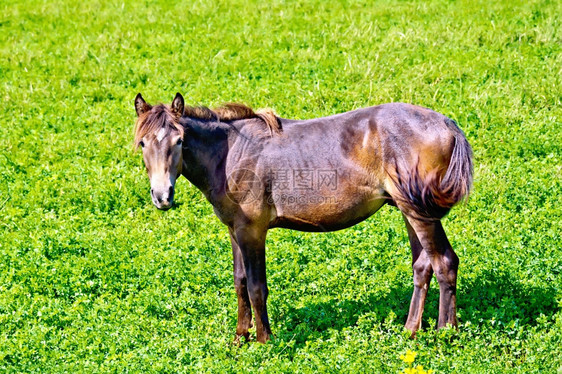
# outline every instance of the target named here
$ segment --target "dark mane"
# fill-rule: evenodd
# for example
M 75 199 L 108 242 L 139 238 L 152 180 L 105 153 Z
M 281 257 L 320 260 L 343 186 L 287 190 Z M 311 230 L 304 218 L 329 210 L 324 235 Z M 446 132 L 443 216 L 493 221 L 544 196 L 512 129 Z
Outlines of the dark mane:
M 258 118 L 262 120 L 267 126 L 272 134 L 280 133 L 282 129 L 279 119 L 271 109 L 264 109 L 256 111 L 246 105 L 238 103 L 228 103 L 214 109 L 210 109 L 207 107 L 192 107 L 186 106 L 184 110 L 184 115 L 188 117 L 200 119 L 224 121 L 230 121 L 243 119 Z
M 256 111 L 245 105 L 237 103 L 229 103 L 214 109 L 210 109 L 202 106 L 196 107 L 185 106 L 184 115 L 185 116 L 197 119 L 223 121 L 229 121 L 254 118 L 259 118 L 266 124 L 272 135 L 281 132 L 281 124 L 278 118 L 271 109 L 264 109 Z M 183 136 L 184 130 L 182 126 L 179 122 L 179 118 L 173 113 L 169 106 L 160 103 L 138 117 L 135 127 L 135 134 L 134 147 L 138 147 L 143 137 L 150 133 L 154 133 L 163 128 L 170 130 L 177 130 Z
M 155 106 L 150 110 L 144 113 L 138 117 L 135 127 L 135 132 L 134 145 L 137 149 L 143 137 L 150 133 L 155 133 L 160 129 L 165 128 L 168 130 L 177 130 L 183 138 L 184 128 L 179 124 L 177 116 L 173 114 L 170 108 L 165 105 L 161 104 Z

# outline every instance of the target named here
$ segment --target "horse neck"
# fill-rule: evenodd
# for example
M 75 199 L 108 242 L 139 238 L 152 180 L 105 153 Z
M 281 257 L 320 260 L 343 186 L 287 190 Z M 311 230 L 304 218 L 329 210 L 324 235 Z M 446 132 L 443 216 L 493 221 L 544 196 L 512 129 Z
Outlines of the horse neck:
M 225 184 L 224 165 L 228 151 L 228 127 L 218 122 L 198 120 L 183 118 L 182 123 L 185 129 L 183 156 L 182 174 L 193 184 L 199 189 L 210 199 L 214 191 L 219 191 Z

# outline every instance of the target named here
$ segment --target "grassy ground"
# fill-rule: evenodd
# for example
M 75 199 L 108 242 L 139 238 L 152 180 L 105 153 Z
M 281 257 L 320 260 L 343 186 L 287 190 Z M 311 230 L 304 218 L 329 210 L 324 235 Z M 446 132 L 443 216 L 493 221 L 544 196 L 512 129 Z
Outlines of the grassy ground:
M 250 372 L 398 372 L 407 366 L 398 357 L 410 349 L 418 353 L 415 363 L 440 373 L 558 372 L 562 370 L 562 252 L 561 5 L 554 1 L 272 1 L 69 1 L 18 0 L 0 4 L 0 372 Z M 133 97 L 140 91 L 149 102 L 169 102 L 179 90 L 190 104 L 216 105 L 228 101 L 241 101 L 256 107 L 271 107 L 285 117 L 310 118 L 392 101 L 406 101 L 429 107 L 458 120 L 475 151 L 475 187 L 469 203 L 454 209 L 443 223 L 461 260 L 458 289 L 460 332 L 432 330 L 437 316 L 437 283 L 433 282 L 419 339 L 411 341 L 402 330 L 412 289 L 407 238 L 399 212 L 387 206 L 369 220 L 345 231 L 322 235 L 273 230 L 268 239 L 269 306 L 275 340 L 266 345 L 248 344 L 238 349 L 230 345 L 235 327 L 236 300 L 231 277 L 231 256 L 227 234 L 200 193 L 184 179 L 177 182 L 177 209 L 161 213 L 152 206 L 140 154 L 132 153 Z

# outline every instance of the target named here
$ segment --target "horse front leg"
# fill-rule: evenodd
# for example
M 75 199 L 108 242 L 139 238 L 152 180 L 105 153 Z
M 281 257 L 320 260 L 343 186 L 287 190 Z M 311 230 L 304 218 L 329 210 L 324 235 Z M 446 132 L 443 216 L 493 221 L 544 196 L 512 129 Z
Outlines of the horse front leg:
M 444 327 L 448 324 L 456 327 L 458 323 L 456 315 L 456 296 L 457 274 L 459 263 L 459 259 L 453 250 L 444 231 L 440 221 L 435 221 L 429 222 L 407 217 L 408 220 L 424 250 L 430 262 L 439 284 L 440 293 L 439 304 L 439 309 L 438 328 Z
M 249 328 L 252 327 L 252 319 L 251 304 L 248 292 L 247 279 L 242 256 L 238 243 L 236 241 L 235 235 L 232 229 L 229 229 L 233 255 L 233 271 L 234 283 L 238 301 L 238 315 L 236 333 L 234 343 L 240 345 L 242 336 L 247 342 L 249 338 Z
M 271 331 L 267 311 L 267 304 L 268 289 L 266 279 L 265 246 L 266 230 L 261 230 L 250 225 L 235 229 L 235 236 L 241 253 L 247 280 L 247 289 L 250 301 L 254 311 L 256 329 L 257 341 L 264 343 L 270 339 Z
M 412 332 L 412 337 L 415 337 L 416 332 L 421 326 L 423 312 L 427 294 L 433 272 L 430 260 L 427 254 L 424 250 L 406 216 L 404 216 L 412 252 L 412 264 L 414 289 L 409 310 L 407 321 L 405 327 Z

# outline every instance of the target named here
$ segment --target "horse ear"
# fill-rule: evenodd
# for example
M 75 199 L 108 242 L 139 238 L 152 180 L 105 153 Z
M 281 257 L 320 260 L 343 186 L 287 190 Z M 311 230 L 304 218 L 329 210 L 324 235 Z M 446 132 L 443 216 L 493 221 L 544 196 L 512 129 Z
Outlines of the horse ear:
M 184 112 L 184 106 L 185 108 L 184 100 L 183 96 L 178 92 L 175 97 L 172 103 L 171 108 L 174 113 L 180 117 L 183 116 Z
M 149 111 L 152 107 L 147 103 L 145 101 L 140 93 L 138 93 L 135 99 L 135 108 L 138 116 Z

